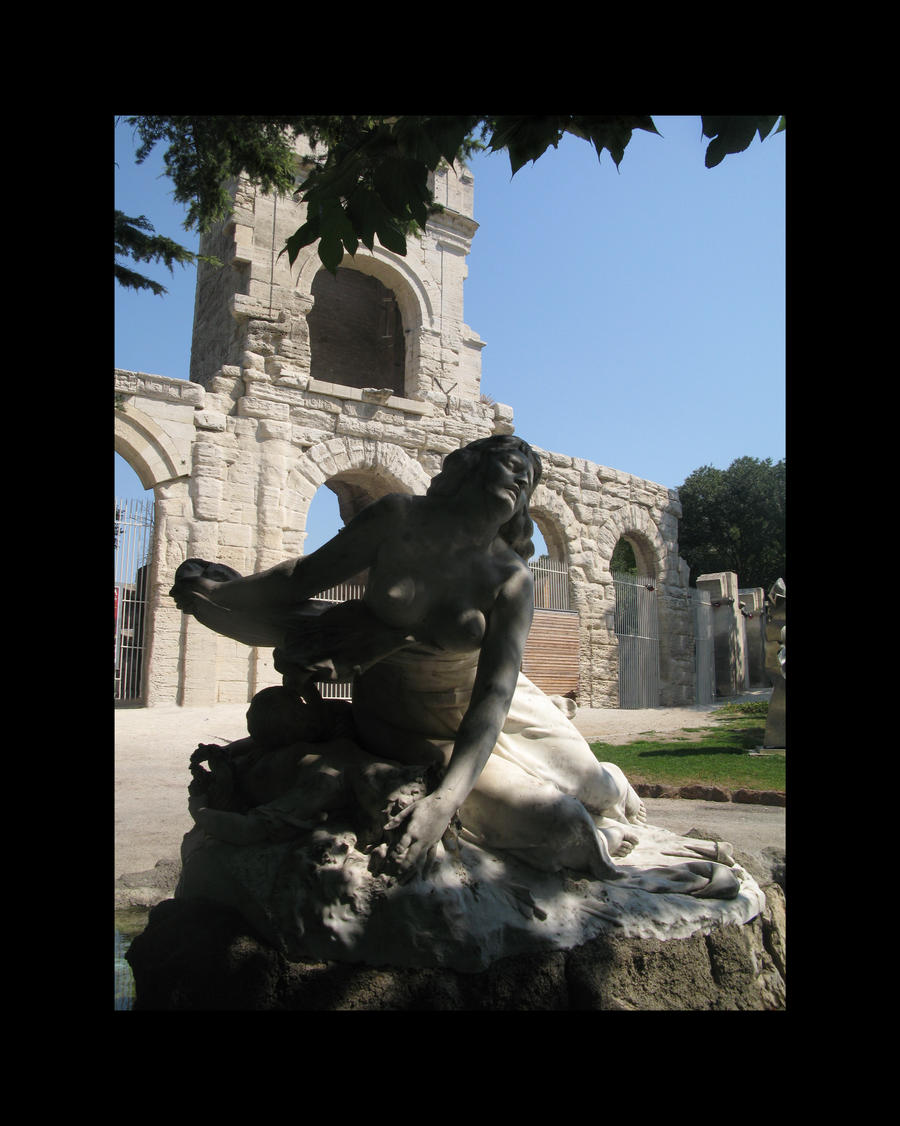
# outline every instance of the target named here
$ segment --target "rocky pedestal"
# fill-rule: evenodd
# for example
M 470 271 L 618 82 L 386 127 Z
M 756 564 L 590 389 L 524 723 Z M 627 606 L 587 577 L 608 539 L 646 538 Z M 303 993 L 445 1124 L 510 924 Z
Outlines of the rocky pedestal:
M 468 974 L 440 968 L 406 969 L 329 961 L 291 961 L 253 934 L 237 912 L 210 904 L 170 899 L 152 909 L 147 930 L 135 939 L 127 955 L 136 979 L 136 1011 L 407 1011 L 782 1010 L 785 1006 L 784 894 L 775 883 L 766 889 L 766 909 L 747 925 L 728 925 L 683 939 L 634 939 L 608 932 L 570 950 L 550 950 L 500 959 L 483 972 Z
M 741 881 L 739 894 L 723 900 L 654 892 L 579 878 L 576 873 L 530 873 L 527 866 L 463 845 L 464 857 L 443 857 L 435 879 L 400 886 L 382 874 L 373 876 L 350 834 L 337 826 L 306 841 L 243 848 L 204 840 L 197 829 L 186 837 L 185 864 L 175 897 L 158 903 L 127 954 L 136 982 L 136 1011 L 553 1010 L 777 1010 L 785 1008 L 785 892 L 755 858 L 738 854 L 730 870 Z M 643 850 L 686 849 L 691 841 L 648 826 Z

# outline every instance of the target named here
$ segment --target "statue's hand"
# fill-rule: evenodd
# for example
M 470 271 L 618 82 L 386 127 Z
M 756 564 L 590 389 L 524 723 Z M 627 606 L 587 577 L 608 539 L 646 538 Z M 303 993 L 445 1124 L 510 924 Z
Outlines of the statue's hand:
M 405 832 L 391 849 L 390 856 L 398 870 L 401 880 L 409 879 L 416 874 L 425 875 L 434 859 L 437 845 L 447 829 L 454 812 L 439 795 L 431 794 L 409 804 L 386 823 L 384 827 L 386 831 L 404 826 Z

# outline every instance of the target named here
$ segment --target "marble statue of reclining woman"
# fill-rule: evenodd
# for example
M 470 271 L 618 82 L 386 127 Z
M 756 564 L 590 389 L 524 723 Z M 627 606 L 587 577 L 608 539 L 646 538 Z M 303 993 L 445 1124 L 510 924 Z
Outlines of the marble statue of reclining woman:
M 542 870 L 570 868 L 602 880 L 639 880 L 640 872 L 616 865 L 612 856 L 628 854 L 646 817 L 644 805 L 618 766 L 599 762 L 577 729 L 519 670 L 533 614 L 533 580 L 526 561 L 533 552 L 528 502 L 542 474 L 540 459 L 522 439 L 509 435 L 478 440 L 449 455 L 424 496 L 391 494 L 366 507 L 330 541 L 311 554 L 244 578 L 218 565 L 190 559 L 177 570 L 172 593 L 178 606 L 212 629 L 250 645 L 272 646 L 286 685 L 310 676 L 353 677 L 352 713 L 358 742 L 367 754 L 396 763 L 437 765 L 441 779 L 431 791 L 405 806 L 384 827 L 403 830 L 390 855 L 402 876 L 425 873 L 452 821 L 458 816 L 465 838 L 488 848 L 508 851 Z M 726 898 L 737 893 L 739 882 L 725 865 L 702 859 L 647 873 L 647 890 L 683 891 L 703 897 Z M 364 599 L 322 613 L 313 596 L 368 569 Z

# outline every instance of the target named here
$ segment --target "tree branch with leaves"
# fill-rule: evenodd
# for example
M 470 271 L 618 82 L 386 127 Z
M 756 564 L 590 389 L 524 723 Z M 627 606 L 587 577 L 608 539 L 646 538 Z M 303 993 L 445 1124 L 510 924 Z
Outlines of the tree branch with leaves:
M 141 140 L 135 156 L 140 164 L 158 143 L 166 143 L 165 168 L 174 185 L 174 199 L 189 206 L 185 227 L 205 231 L 228 215 L 233 204 L 227 187 L 242 174 L 265 192 L 298 195 L 306 207 L 306 220 L 282 248 L 293 265 L 303 248 L 316 244 L 321 264 L 334 274 L 346 253 L 353 256 L 361 244 L 371 251 L 377 242 L 392 253 L 405 257 L 408 238 L 425 228 L 430 215 L 440 210 L 428 179 L 443 164 L 463 162 L 479 149 L 507 152 L 513 175 L 571 134 L 593 145 L 599 160 L 606 152 L 618 168 L 635 129 L 660 135 L 651 117 L 644 115 L 421 115 L 375 116 L 133 116 L 125 119 Z M 715 168 L 726 156 L 746 150 L 757 135 L 761 140 L 786 128 L 783 116 L 701 116 L 702 134 L 710 140 L 705 156 L 706 167 Z M 144 217 L 126 220 L 133 230 L 120 243 L 117 211 L 117 255 L 134 257 L 142 242 L 133 233 L 149 235 L 152 230 Z M 165 258 L 173 249 L 160 242 L 159 260 L 187 262 L 196 257 L 182 248 L 184 257 Z M 119 284 L 135 286 L 137 275 L 116 263 Z M 295 146 L 298 137 L 305 137 L 311 150 L 299 167 Z M 157 292 L 156 283 L 143 280 Z

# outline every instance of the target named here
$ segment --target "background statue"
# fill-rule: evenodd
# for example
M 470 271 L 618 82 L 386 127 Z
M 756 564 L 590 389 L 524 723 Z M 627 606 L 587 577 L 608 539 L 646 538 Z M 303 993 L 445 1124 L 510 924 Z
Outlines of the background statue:
M 617 766 L 599 762 L 573 724 L 519 670 L 533 615 L 533 581 L 526 561 L 534 551 L 528 501 L 541 476 L 541 462 L 525 441 L 514 436 L 483 438 L 449 455 L 424 496 L 391 494 L 365 508 L 338 535 L 312 554 L 245 578 L 218 564 L 190 559 L 177 570 L 172 593 L 178 606 L 211 628 L 251 645 L 271 645 L 286 687 L 303 694 L 310 679 L 354 678 L 352 713 L 354 741 L 374 760 L 430 767 L 436 784 L 399 807 L 384 828 L 393 832 L 390 858 L 402 879 L 427 872 L 439 844 L 458 817 L 463 840 L 509 852 L 541 870 L 574 869 L 601 880 L 639 882 L 639 875 L 616 865 L 612 857 L 628 855 L 646 818 L 643 803 Z M 683 855 L 703 858 L 646 873 L 646 888 L 725 898 L 737 894 L 739 883 L 729 869 L 730 858 L 712 845 L 696 842 Z M 365 598 L 324 611 L 313 595 L 369 569 Z

